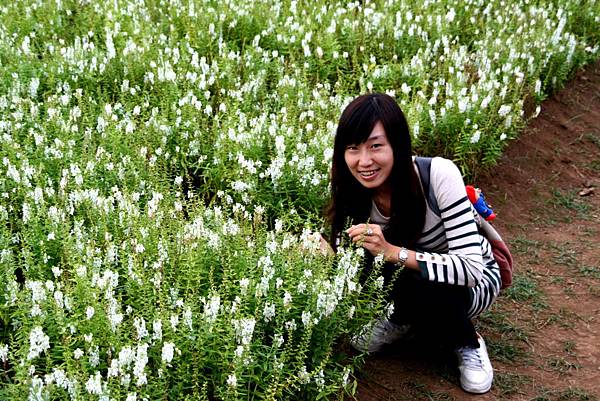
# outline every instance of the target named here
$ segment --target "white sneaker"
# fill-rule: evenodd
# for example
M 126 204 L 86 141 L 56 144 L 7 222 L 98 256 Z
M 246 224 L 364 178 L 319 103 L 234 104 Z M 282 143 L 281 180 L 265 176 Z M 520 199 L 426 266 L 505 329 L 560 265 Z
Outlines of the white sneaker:
M 390 344 L 406 335 L 410 327 L 409 325 L 398 325 L 390 321 L 386 317 L 381 317 L 375 320 L 374 320 L 362 328 L 361 331 L 350 340 L 350 344 L 356 349 L 361 352 L 367 352 L 372 353 L 380 351 L 385 344 Z
M 460 380 L 462 389 L 470 393 L 483 394 L 490 390 L 493 379 L 493 369 L 489 358 L 484 340 L 478 333 L 479 348 L 465 347 L 458 348 L 456 352 L 459 362 L 459 368 L 461 375 Z

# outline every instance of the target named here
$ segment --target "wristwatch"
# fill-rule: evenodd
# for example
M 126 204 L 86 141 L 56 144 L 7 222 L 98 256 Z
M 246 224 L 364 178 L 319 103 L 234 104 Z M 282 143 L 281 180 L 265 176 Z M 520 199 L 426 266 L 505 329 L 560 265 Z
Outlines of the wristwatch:
M 397 267 L 404 268 L 409 256 L 408 249 L 404 247 L 401 247 L 399 252 L 398 255 L 398 262 L 395 264 Z

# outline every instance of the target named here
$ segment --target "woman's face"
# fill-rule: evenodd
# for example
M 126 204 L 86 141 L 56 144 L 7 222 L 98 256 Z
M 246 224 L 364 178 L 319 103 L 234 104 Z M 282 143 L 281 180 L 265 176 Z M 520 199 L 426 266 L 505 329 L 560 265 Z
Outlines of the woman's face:
M 346 147 L 344 155 L 345 161 L 351 173 L 360 184 L 369 189 L 378 189 L 389 179 L 394 162 L 393 151 L 381 122 L 377 122 L 368 138 L 366 142 L 358 144 L 351 144 Z

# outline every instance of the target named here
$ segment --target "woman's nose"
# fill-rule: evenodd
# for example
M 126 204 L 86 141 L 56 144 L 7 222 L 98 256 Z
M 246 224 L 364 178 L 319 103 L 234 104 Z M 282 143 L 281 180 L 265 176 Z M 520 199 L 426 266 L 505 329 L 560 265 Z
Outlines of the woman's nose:
M 362 166 L 367 166 L 371 164 L 372 163 L 372 159 L 370 153 L 367 149 L 362 149 L 359 155 L 359 165 Z

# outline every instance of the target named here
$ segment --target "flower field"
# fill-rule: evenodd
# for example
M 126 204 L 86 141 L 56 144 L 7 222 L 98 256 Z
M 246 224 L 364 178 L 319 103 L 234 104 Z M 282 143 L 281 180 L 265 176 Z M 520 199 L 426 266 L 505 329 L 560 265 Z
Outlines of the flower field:
M 0 4 L 0 400 L 175 400 L 340 399 L 354 390 L 353 372 L 363 358 L 345 353 L 347 339 L 373 317 L 389 311 L 378 264 L 368 276 L 361 275 L 362 250 L 344 246 L 334 258 L 318 251 L 323 208 L 328 199 L 328 175 L 336 124 L 343 107 L 358 94 L 373 91 L 392 93 L 407 114 L 417 153 L 443 155 L 456 161 L 467 175 L 494 164 L 507 143 L 538 110 L 536 106 L 577 68 L 600 57 L 600 1 L 467 0 L 409 1 L 139 0 L 17 0 Z

